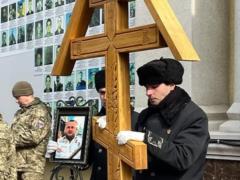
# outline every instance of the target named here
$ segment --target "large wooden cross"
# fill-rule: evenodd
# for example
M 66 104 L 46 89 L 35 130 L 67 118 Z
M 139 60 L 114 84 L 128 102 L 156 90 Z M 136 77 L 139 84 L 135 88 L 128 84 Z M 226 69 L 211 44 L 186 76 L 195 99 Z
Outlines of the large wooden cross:
M 106 81 L 107 97 L 107 128 L 100 131 L 93 120 L 93 138 L 107 149 L 108 155 L 108 179 L 113 180 L 126 180 L 131 179 L 131 167 L 135 169 L 147 169 L 147 154 L 146 145 L 141 142 L 130 141 L 126 145 L 122 146 L 117 145 L 116 138 L 117 133 L 122 130 L 127 130 L 131 129 L 130 124 L 129 72 L 129 52 L 133 52 L 156 48 L 169 47 L 174 57 L 180 60 L 200 60 L 191 43 L 187 37 L 182 27 L 175 16 L 167 0 L 144 0 L 156 23 L 139 27 L 128 29 L 128 0 L 77 0 L 74 7 L 71 19 L 64 37 L 59 54 L 52 70 L 52 75 L 70 75 L 74 66 L 76 60 L 101 56 L 105 56 Z M 97 35 L 86 37 L 85 36 L 94 8 L 100 6 L 104 7 L 104 14 L 105 18 L 104 33 Z

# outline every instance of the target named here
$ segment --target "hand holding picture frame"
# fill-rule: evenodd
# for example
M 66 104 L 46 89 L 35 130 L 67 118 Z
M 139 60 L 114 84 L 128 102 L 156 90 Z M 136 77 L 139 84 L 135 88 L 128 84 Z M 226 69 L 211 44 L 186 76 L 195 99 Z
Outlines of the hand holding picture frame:
M 88 164 L 89 147 L 91 139 L 91 125 L 92 111 L 91 107 L 58 107 L 57 110 L 56 119 L 54 123 L 53 137 L 53 141 L 57 142 L 57 150 L 51 154 L 50 162 L 57 162 L 69 164 L 77 164 L 85 166 Z

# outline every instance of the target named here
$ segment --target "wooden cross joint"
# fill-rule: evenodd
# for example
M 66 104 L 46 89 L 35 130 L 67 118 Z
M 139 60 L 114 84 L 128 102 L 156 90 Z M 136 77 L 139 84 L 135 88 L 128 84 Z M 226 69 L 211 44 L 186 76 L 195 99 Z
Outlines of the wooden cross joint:
M 156 25 L 154 23 L 153 25 L 149 25 L 130 29 L 124 30 L 120 32 L 116 33 L 116 35 L 111 40 L 106 34 L 100 35 L 91 36 L 91 37 L 78 38 L 71 41 L 72 52 L 71 53 L 71 59 L 78 59 L 96 57 L 105 55 L 111 45 L 116 49 L 118 53 L 131 52 L 149 49 L 167 47 L 167 46 L 163 38 L 159 32 Z

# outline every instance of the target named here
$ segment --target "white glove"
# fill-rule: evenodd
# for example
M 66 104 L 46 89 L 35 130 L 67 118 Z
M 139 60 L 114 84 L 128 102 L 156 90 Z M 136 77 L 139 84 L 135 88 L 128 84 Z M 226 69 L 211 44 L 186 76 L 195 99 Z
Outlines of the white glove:
M 47 149 L 47 153 L 50 153 L 48 154 L 55 152 L 58 148 L 58 143 L 55 141 L 51 140 L 48 142 Z
M 45 158 L 50 158 L 52 156 L 50 154 L 46 152 L 45 154 Z
M 132 131 L 120 131 L 117 136 L 117 140 L 119 145 L 126 144 L 128 140 L 143 141 L 144 139 L 145 133 Z
M 102 116 L 99 118 L 98 119 L 96 122 L 98 123 L 98 127 L 102 129 L 104 129 L 105 128 L 107 123 L 106 120 L 106 116 Z
M 45 156 L 46 158 L 50 158 L 51 155 L 50 154 L 54 152 L 58 149 L 58 143 L 56 141 L 50 140 L 49 141 L 47 146 L 47 150 Z

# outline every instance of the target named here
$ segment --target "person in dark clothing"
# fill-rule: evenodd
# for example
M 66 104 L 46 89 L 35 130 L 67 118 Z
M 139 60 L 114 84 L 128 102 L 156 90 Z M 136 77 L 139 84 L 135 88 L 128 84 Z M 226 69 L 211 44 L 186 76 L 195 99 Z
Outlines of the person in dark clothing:
M 107 153 L 106 149 L 96 142 L 92 140 L 91 147 L 90 159 L 92 160 L 92 169 L 91 180 L 98 180 L 99 178 L 102 180 L 107 180 Z M 97 115 L 100 116 L 105 116 L 106 114 L 106 97 L 105 78 L 105 70 L 100 70 L 102 71 L 98 71 L 95 75 L 95 86 L 98 93 L 99 93 L 102 104 L 102 107 L 100 111 Z M 131 126 L 134 127 L 135 127 L 138 116 L 138 113 L 132 110 L 131 113 Z
M 148 99 L 148 107 L 140 113 L 136 127 L 136 132 L 132 131 L 120 131 L 117 136 L 118 144 L 124 144 L 129 140 L 134 140 L 143 141 L 147 146 L 148 170 L 140 170 L 136 172 L 136 180 L 157 180 L 161 179 L 168 180 L 199 180 L 203 179 L 203 174 L 208 143 L 209 139 L 208 124 L 208 120 L 206 114 L 191 99 L 187 92 L 175 85 L 181 84 L 184 71 L 183 67 L 180 62 L 173 59 L 162 58 L 159 60 L 154 60 L 140 67 L 137 71 L 139 78 L 139 83 L 141 86 L 145 86 Z

